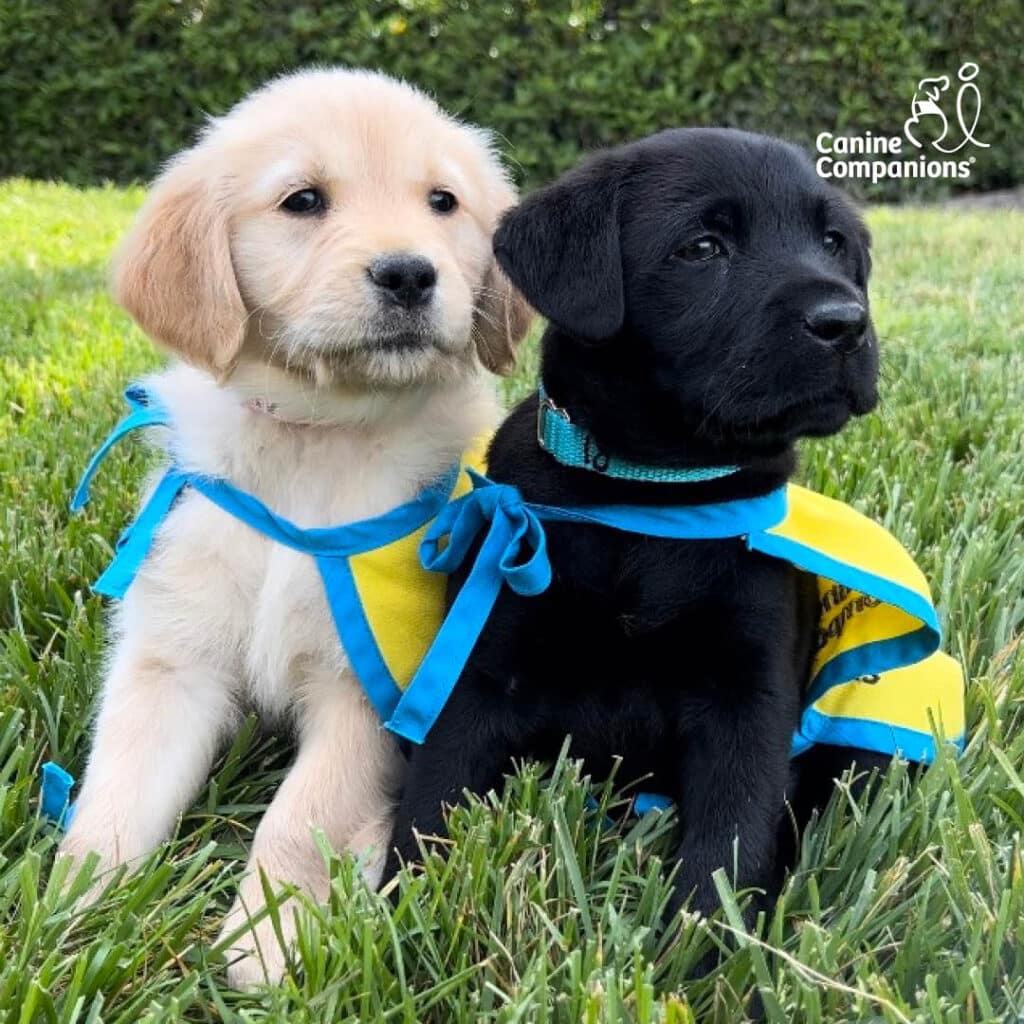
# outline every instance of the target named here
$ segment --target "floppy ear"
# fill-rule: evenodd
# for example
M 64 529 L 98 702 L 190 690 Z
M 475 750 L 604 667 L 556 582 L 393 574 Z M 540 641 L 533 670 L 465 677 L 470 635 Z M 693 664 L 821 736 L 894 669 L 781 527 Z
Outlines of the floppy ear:
M 866 290 L 869 277 L 871 273 L 873 264 L 872 253 L 872 236 L 866 224 L 859 214 L 855 211 L 855 233 L 858 244 L 859 257 L 855 264 L 855 282 L 862 290 Z
M 488 370 L 500 374 L 507 373 L 513 367 L 515 349 L 527 332 L 534 317 L 534 312 L 492 259 L 476 301 L 473 334 L 479 359 Z
M 619 190 L 621 170 L 617 160 L 600 155 L 525 199 L 522 204 L 506 213 L 495 235 L 494 248 L 500 266 L 533 307 L 555 324 L 581 337 L 598 341 L 609 337 L 621 329 L 624 313 L 622 267 L 619 238 Z
M 247 313 L 239 291 L 231 261 L 227 205 L 217 189 L 217 178 L 193 150 L 171 164 L 157 181 L 114 259 L 113 295 L 148 334 L 188 362 L 219 375 L 231 368 L 242 346 Z
M 534 312 L 500 269 L 495 258 L 492 254 L 482 283 L 474 298 L 473 336 L 478 357 L 483 366 L 495 373 L 504 374 L 513 368 L 515 349 L 527 332 L 534 317 Z M 484 226 L 489 235 L 493 233 L 501 213 L 516 204 L 517 194 L 489 147 L 486 156 L 492 171 L 487 191 L 487 222 Z
M 864 257 L 866 275 L 870 275 L 873 265 L 873 258 L 872 253 L 873 241 L 872 236 L 868 228 L 862 222 L 861 226 L 862 234 L 862 249 Z

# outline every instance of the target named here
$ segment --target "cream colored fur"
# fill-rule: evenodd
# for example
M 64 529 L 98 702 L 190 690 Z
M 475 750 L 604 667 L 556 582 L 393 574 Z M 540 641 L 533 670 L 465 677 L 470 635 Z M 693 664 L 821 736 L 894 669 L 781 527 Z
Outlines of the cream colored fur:
M 116 259 L 115 294 L 147 331 L 182 360 L 150 381 L 180 428 L 167 443 L 183 467 L 223 477 L 303 527 L 335 525 L 377 515 L 407 500 L 454 461 L 472 438 L 496 423 L 498 408 L 485 367 L 503 369 L 529 322 L 529 311 L 494 267 L 489 240 L 498 215 L 515 197 L 483 133 L 445 116 L 427 97 L 405 84 L 363 72 L 315 71 L 277 80 L 210 125 L 197 146 L 175 159 L 157 182 Z M 312 830 L 361 857 L 368 882 L 377 885 L 404 763 L 341 651 L 313 560 L 264 538 L 193 492 L 185 492 L 159 533 L 155 547 L 112 619 L 114 640 L 77 813 L 60 849 L 75 858 L 97 850 L 104 869 L 145 856 L 171 834 L 248 705 L 297 733 L 297 757 L 253 837 L 251 859 L 222 934 L 243 930 L 232 951 L 231 982 L 239 986 L 281 976 L 285 958 L 268 920 L 243 928 L 264 904 L 258 872 L 324 899 L 329 881 Z M 424 255 L 439 271 L 423 349 L 392 351 L 376 343 L 383 307 L 365 271 L 371 258 L 394 250 Z M 323 216 L 305 218 L 278 209 L 286 194 L 308 186 L 321 189 L 330 201 Z M 460 203 L 455 213 L 439 216 L 426 200 L 437 186 L 452 190 Z M 294 933 L 293 916 L 284 914 L 286 939 Z

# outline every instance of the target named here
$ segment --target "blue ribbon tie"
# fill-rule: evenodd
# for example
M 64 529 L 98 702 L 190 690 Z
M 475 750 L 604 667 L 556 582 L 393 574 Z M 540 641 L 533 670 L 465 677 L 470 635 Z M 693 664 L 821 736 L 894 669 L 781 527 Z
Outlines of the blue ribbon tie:
M 167 426 L 171 422 L 168 412 L 146 389 L 143 384 L 133 384 L 125 390 L 124 396 L 132 411 L 119 422 L 90 460 L 70 504 L 71 511 L 78 512 L 86 505 L 89 499 L 91 482 L 104 458 L 118 441 L 133 430 L 151 426 Z
M 430 571 L 451 574 L 462 564 L 478 534 L 487 526 L 484 548 L 477 558 L 473 573 L 492 575 L 492 582 L 506 582 L 518 595 L 534 596 L 546 590 L 551 583 L 551 569 L 544 530 L 539 518 L 514 486 L 496 483 L 469 469 L 474 489 L 443 508 L 428 530 L 420 548 L 421 563 Z
M 53 821 L 62 829 L 69 827 L 76 806 L 70 800 L 70 793 L 75 782 L 74 777 L 58 764 L 48 761 L 41 766 L 40 812 L 43 817 Z
M 417 743 L 422 743 L 449 698 L 488 619 L 504 583 L 520 596 L 534 596 L 548 589 L 552 576 L 544 530 L 538 514 L 525 502 L 516 487 L 495 483 L 469 469 L 474 489 L 443 508 L 429 528 L 420 546 L 420 561 L 429 571 L 452 573 L 463 563 L 478 536 L 487 529 L 479 554 L 436 637 L 385 727 Z

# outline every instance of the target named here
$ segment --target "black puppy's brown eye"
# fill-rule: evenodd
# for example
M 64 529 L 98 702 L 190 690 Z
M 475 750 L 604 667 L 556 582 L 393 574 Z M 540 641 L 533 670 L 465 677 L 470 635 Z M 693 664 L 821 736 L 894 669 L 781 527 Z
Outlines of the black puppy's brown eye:
M 428 203 L 435 212 L 442 214 L 446 214 L 450 213 L 456 209 L 458 205 L 456 197 L 451 191 L 444 189 L 433 189 L 428 196 Z
M 683 246 L 674 253 L 676 257 L 688 262 L 702 262 L 710 260 L 725 253 L 725 248 L 719 240 L 712 236 L 703 236 Z
M 281 208 L 291 213 L 302 215 L 315 214 L 326 208 L 326 202 L 323 193 L 317 189 L 307 188 L 295 192 L 287 196 L 281 203 Z
M 845 242 L 844 236 L 840 232 L 830 230 L 825 232 L 822 242 L 825 252 L 830 255 L 836 255 L 843 249 Z

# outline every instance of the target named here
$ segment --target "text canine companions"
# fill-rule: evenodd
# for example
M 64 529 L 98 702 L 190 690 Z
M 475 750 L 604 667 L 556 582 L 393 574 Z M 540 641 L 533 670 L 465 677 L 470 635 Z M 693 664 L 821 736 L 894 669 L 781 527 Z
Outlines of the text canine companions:
M 466 666 L 424 745 L 413 753 L 386 875 L 419 853 L 415 837 L 443 831 L 442 805 L 498 785 L 516 757 L 554 758 L 569 733 L 572 751 L 598 776 L 622 756 L 620 776 L 673 799 L 680 813 L 678 897 L 707 914 L 718 905 L 711 872 L 738 859 L 737 885 L 775 892 L 791 835 L 785 801 L 805 820 L 846 764 L 884 765 L 897 735 L 916 745 L 909 755 L 926 759 L 933 739 L 916 691 L 910 698 L 915 729 L 895 730 L 885 720 L 857 731 L 828 701 L 841 689 L 859 701 L 870 686 L 857 678 L 867 664 L 891 667 L 940 656 L 938 624 L 922 576 L 893 538 L 850 508 L 789 484 L 797 438 L 832 434 L 877 404 L 878 344 L 868 311 L 869 236 L 844 196 L 819 180 L 804 153 L 779 140 L 727 130 L 673 130 L 597 155 L 505 216 L 494 240 L 500 265 L 531 304 L 551 322 L 543 338 L 542 391 L 521 402 L 498 432 L 489 451 L 489 475 L 450 517 L 450 541 L 437 558 L 449 569 L 466 555 L 453 587 L 455 614 L 462 593 L 481 580 L 483 555 L 496 532 L 505 531 L 495 568 L 505 582 Z M 822 638 L 826 601 L 857 600 L 850 588 L 869 576 L 856 564 L 860 536 L 893 566 L 893 579 L 878 587 L 896 626 L 883 642 L 866 646 L 850 629 Z M 472 570 L 468 538 L 485 519 L 492 524 Z M 959 698 L 959 668 L 943 660 L 953 718 Z M 811 679 L 823 694 L 820 705 L 808 706 Z
M 429 97 L 402 83 L 371 73 L 322 70 L 278 79 L 211 123 L 195 147 L 175 158 L 159 178 L 116 260 L 115 295 L 148 333 L 182 360 L 128 392 L 133 411 L 114 436 L 134 426 L 154 426 L 168 456 L 97 590 L 123 599 L 114 615 L 115 644 L 102 690 L 94 742 L 75 816 L 60 851 L 75 858 L 98 852 L 102 870 L 141 858 L 170 835 L 248 706 L 297 733 L 298 753 L 254 835 L 250 863 L 221 934 L 230 937 L 228 979 L 237 986 L 279 977 L 294 928 L 292 907 L 246 926 L 265 907 L 262 871 L 275 889 L 285 882 L 325 899 L 330 881 L 313 829 L 359 856 L 370 884 L 379 880 L 404 764 L 397 737 L 383 727 L 428 640 L 432 608 L 443 614 L 443 581 L 425 574 L 416 560 L 417 531 L 447 502 L 465 449 L 499 419 L 490 371 L 505 368 L 529 321 L 529 311 L 499 271 L 490 246 L 493 227 L 516 198 L 486 134 L 445 115 Z M 77 498 L 84 503 L 93 462 Z

